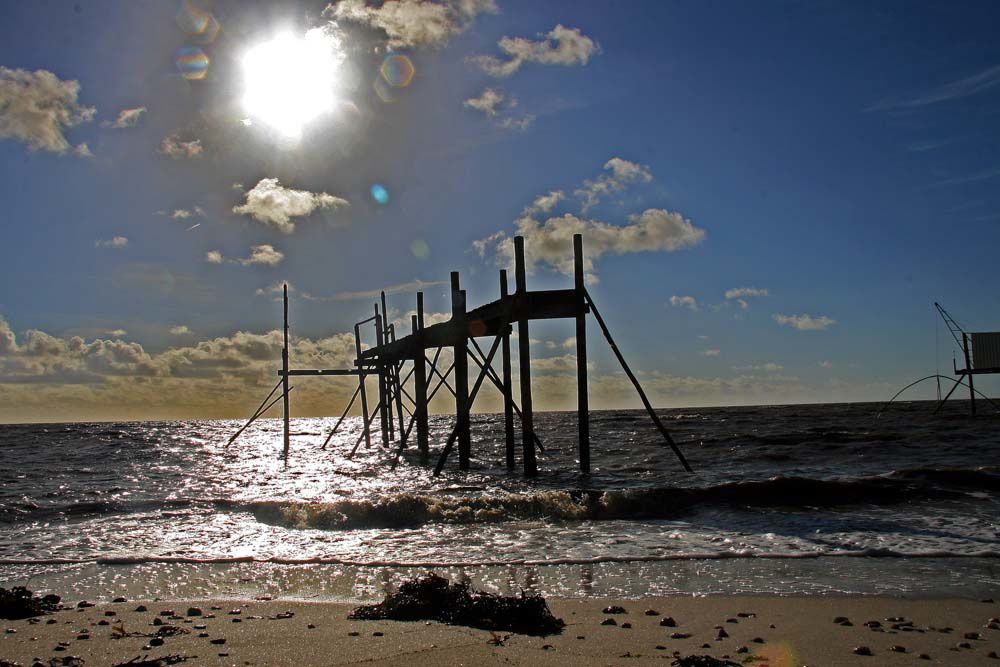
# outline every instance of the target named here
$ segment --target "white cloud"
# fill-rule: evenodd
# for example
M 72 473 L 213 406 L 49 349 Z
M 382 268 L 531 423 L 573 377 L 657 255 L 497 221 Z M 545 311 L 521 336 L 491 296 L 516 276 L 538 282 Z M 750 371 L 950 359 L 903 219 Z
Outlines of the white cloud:
M 586 180 L 581 188 L 577 189 L 574 193 L 582 202 L 582 211 L 585 212 L 597 205 L 602 198 L 608 195 L 623 191 L 628 185 L 639 182 L 649 182 L 653 179 L 648 167 L 615 156 L 604 165 L 604 169 L 611 172 L 607 174 L 603 174 L 593 180 Z
M 695 298 L 691 296 L 681 296 L 675 295 L 670 297 L 669 302 L 672 306 L 679 307 L 686 307 L 693 311 L 698 311 L 698 304 Z
M 393 48 L 412 47 L 423 47 L 440 48 L 446 45 L 452 36 L 464 32 L 478 15 L 484 13 L 494 13 L 498 11 L 494 0 L 447 0 L 440 2 L 416 0 L 389 0 L 377 6 L 369 6 L 362 0 L 342 0 L 338 3 L 329 5 L 323 13 L 327 16 L 332 16 L 338 20 L 362 24 L 385 32 L 388 38 L 388 46 Z
M 769 296 L 769 290 L 765 288 L 745 287 L 728 289 L 725 293 L 725 298 L 728 300 L 750 297 L 764 297 Z
M 524 210 L 523 216 L 532 216 L 550 212 L 558 203 L 565 199 L 565 195 L 563 191 L 550 191 L 549 193 L 536 197 L 532 204 Z
M 467 99 L 463 102 L 463 106 L 477 110 L 489 116 L 496 116 L 498 107 L 505 100 L 506 96 L 502 91 L 491 88 L 486 88 L 479 96 Z
M 514 116 L 507 116 L 502 118 L 497 121 L 497 126 L 506 129 L 522 131 L 531 127 L 534 123 L 536 116 L 532 114 L 524 114 L 526 115 L 516 117 Z
M 573 275 L 572 236 L 577 233 L 583 234 L 585 248 L 584 269 L 591 284 L 598 282 L 592 262 L 606 254 L 618 255 L 638 252 L 673 251 L 699 244 L 704 240 L 705 232 L 677 213 L 659 209 L 648 209 L 642 213 L 630 216 L 628 224 L 619 226 L 599 221 L 580 218 L 570 214 L 550 218 L 543 223 L 526 216 L 515 221 L 516 233 L 525 237 L 525 254 L 526 272 L 533 274 L 537 264 L 542 263 L 563 274 Z M 473 243 L 481 257 L 492 250 L 499 266 L 508 267 L 513 266 L 513 240 L 502 231 Z
M 206 262 L 213 264 L 221 264 L 225 261 L 220 251 L 214 250 L 210 251 L 206 252 Z
M 22 69 L 11 69 L 0 66 L 0 138 L 12 139 L 26 143 L 31 150 L 42 150 L 59 153 L 64 153 L 72 148 L 64 133 L 67 129 L 92 120 L 96 112 L 96 108 L 80 105 L 78 101 L 80 86 L 76 80 L 60 80 L 54 73 L 44 70 L 29 71 Z M 80 144 L 75 152 L 84 157 L 91 155 L 85 144 Z
M 284 258 L 284 254 L 269 244 L 264 244 L 251 247 L 251 255 L 245 259 L 238 260 L 240 264 L 245 266 L 258 264 L 273 267 L 278 265 Z
M 106 240 L 99 240 L 95 242 L 95 247 L 102 248 L 114 248 L 118 249 L 126 247 L 128 244 L 128 239 L 123 236 L 117 236 Z
M 106 122 L 102 123 L 103 126 L 118 129 L 122 129 L 136 126 L 148 109 L 144 106 L 133 108 L 127 108 L 120 111 L 115 121 Z
M 513 115 L 510 110 L 518 106 L 517 99 L 497 89 L 487 88 L 479 96 L 468 99 L 463 102 L 463 106 L 480 111 L 493 121 L 496 126 L 506 129 L 519 130 L 525 130 L 533 124 L 535 116 L 531 114 L 525 114 L 518 116 Z
M 121 338 L 127 335 L 127 331 L 123 329 L 120 328 L 107 331 L 107 335 L 113 336 L 119 338 Z
M 834 319 L 824 316 L 815 317 L 807 314 L 797 315 L 774 314 L 773 319 L 780 325 L 785 326 L 789 326 L 802 331 L 819 331 L 827 329 L 837 323 Z
M 232 211 L 238 214 L 247 215 L 260 222 L 272 226 L 285 233 L 292 233 L 296 227 L 293 218 L 307 216 L 319 209 L 329 209 L 336 210 L 350 205 L 346 200 L 326 193 L 315 193 L 304 190 L 295 190 L 282 186 L 276 178 L 265 178 L 260 180 L 254 188 L 245 193 L 245 201 L 243 205 L 233 207 Z
M 548 33 L 538 35 L 543 39 L 535 40 L 518 37 L 503 37 L 498 43 L 499 48 L 506 55 L 506 60 L 494 56 L 486 55 L 473 56 L 469 59 L 492 77 L 507 77 L 513 74 L 525 63 L 535 63 L 545 65 L 572 66 L 585 65 L 592 56 L 600 52 L 600 46 L 590 38 L 582 34 L 578 28 L 568 28 L 558 24 Z
M 738 366 L 734 366 L 733 369 L 737 371 L 748 372 L 780 373 L 785 369 L 783 365 L 772 362 L 768 362 L 763 364 Z
M 89 144 L 86 142 L 82 142 L 75 146 L 72 151 L 74 155 L 78 157 L 85 158 L 90 158 L 94 156 L 89 147 Z
M 709 349 L 705 349 L 700 352 L 701 355 L 707 357 L 717 357 L 721 354 L 721 350 L 716 348 L 711 348 Z
M 945 84 L 922 95 L 907 99 L 896 99 L 886 100 L 870 107 L 868 111 L 911 109 L 962 98 L 978 94 L 992 89 L 1000 85 L 1000 65 L 994 65 L 975 74 Z
M 169 332 L 173 335 L 180 336 L 184 335 L 188 335 L 192 333 L 190 329 L 185 325 L 179 325 L 170 328 Z
M 318 297 L 306 296 L 305 298 L 313 300 L 323 300 L 342 301 L 372 298 L 378 297 L 383 290 L 387 295 L 401 293 L 414 293 L 428 288 L 447 284 L 447 281 L 428 281 L 414 280 L 409 282 L 392 285 L 379 289 L 360 291 L 345 291 L 336 293 L 333 297 L 323 299 Z
M 833 367 L 833 363 L 829 361 L 825 360 L 818 362 L 818 364 L 821 368 L 828 369 Z
M 192 159 L 200 156 L 203 152 L 203 147 L 200 139 L 185 141 L 181 140 L 178 135 L 171 135 L 164 138 L 160 143 L 159 152 L 174 159 Z
M 531 364 L 533 372 L 546 373 L 565 373 L 576 372 L 577 368 L 577 358 L 575 354 L 567 354 L 558 357 L 540 358 L 532 359 Z
M 173 219 L 189 219 L 192 215 L 192 211 L 185 209 L 175 209 L 170 216 Z

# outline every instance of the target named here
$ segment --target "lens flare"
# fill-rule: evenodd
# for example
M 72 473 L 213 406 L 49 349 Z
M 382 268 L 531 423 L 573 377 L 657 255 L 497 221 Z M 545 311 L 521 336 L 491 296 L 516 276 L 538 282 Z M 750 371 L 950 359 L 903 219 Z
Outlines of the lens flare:
M 211 43 L 217 36 L 220 30 L 220 25 L 211 13 L 196 6 L 188 0 L 182 0 L 175 16 L 176 23 L 185 33 L 194 37 L 200 43 Z
M 338 84 L 338 72 L 344 58 L 339 39 L 331 30 L 321 27 L 310 30 L 300 39 L 289 33 L 283 33 L 249 51 L 243 59 L 245 89 L 243 99 L 244 110 L 252 117 L 263 121 L 286 137 L 299 138 L 304 126 L 313 119 L 335 108 L 335 91 Z
M 384 205 L 389 202 L 389 194 L 387 189 L 383 186 L 379 184 L 376 184 L 371 186 L 370 192 L 373 199 L 379 204 Z
M 426 241 L 418 239 L 411 243 L 410 249 L 414 257 L 421 260 L 428 260 L 430 253 L 430 248 Z
M 175 62 L 176 66 L 183 77 L 188 80 L 203 80 L 207 75 L 210 62 L 208 57 L 199 47 L 181 47 L 177 52 Z
M 380 68 L 380 73 L 385 82 L 391 86 L 397 88 L 401 88 L 409 86 L 413 79 L 415 74 L 415 68 L 411 61 L 407 56 L 399 54 L 394 54 L 388 56 L 384 59 Z

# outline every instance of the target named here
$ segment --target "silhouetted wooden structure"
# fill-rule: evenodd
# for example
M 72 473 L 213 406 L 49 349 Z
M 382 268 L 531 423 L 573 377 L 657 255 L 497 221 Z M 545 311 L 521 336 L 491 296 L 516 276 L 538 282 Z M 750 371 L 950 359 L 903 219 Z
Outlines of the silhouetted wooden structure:
M 529 322 L 550 319 L 574 319 L 576 334 L 579 469 L 588 473 L 591 466 L 587 364 L 586 315 L 592 314 L 655 425 L 687 471 L 692 469 L 655 412 L 615 342 L 585 286 L 582 236 L 574 235 L 574 283 L 571 289 L 529 291 L 527 287 L 523 237 L 514 237 L 515 291 L 509 294 L 507 271 L 500 271 L 499 299 L 469 310 L 458 272 L 451 272 L 451 319 L 425 327 L 423 294 L 418 292 L 409 335 L 398 337 L 394 326 L 388 320 L 384 291 L 372 315 L 354 326 L 356 354 L 355 369 L 293 369 L 289 367 L 287 287 L 284 291 L 284 342 L 279 382 L 251 419 L 230 441 L 271 406 L 263 407 L 280 385 L 283 399 L 283 451 L 286 457 L 289 449 L 289 379 L 298 376 L 357 376 L 358 385 L 351 400 L 324 443 L 324 449 L 356 401 L 360 398 L 363 428 L 349 456 L 353 456 L 363 441 L 371 447 L 373 423 L 378 422 L 381 446 L 388 449 L 394 440 L 397 445 L 393 467 L 406 447 L 414 425 L 417 451 L 425 462 L 430 455 L 428 405 L 443 385 L 455 398 L 456 423 L 439 454 L 434 473 L 439 474 L 457 443 L 459 468 L 466 471 L 470 467 L 471 447 L 470 413 L 482 385 L 488 381 L 498 389 L 504 400 L 505 464 L 512 470 L 516 464 L 515 412 L 520 420 L 522 461 L 525 476 L 537 475 L 537 450 L 545 452 L 533 426 Z M 514 400 L 509 339 L 516 323 L 517 329 L 520 405 Z M 377 400 L 370 412 L 365 379 L 377 375 Z M 376 346 L 362 350 L 362 327 L 373 326 Z M 453 362 L 444 372 L 438 368 L 442 350 L 447 348 L 453 351 Z M 488 352 L 479 345 L 478 338 L 493 338 Z M 492 364 L 499 350 L 501 371 L 498 375 Z M 470 360 L 478 370 L 470 389 Z M 435 351 L 432 359 L 426 357 L 429 350 Z

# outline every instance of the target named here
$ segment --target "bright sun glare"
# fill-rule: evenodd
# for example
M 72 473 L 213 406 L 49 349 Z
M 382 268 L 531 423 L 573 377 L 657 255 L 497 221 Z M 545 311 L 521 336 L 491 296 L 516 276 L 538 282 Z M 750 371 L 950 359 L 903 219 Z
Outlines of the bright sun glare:
M 333 109 L 335 100 L 334 93 L 339 68 L 343 59 L 337 38 L 320 28 L 307 31 L 301 39 L 287 32 L 251 49 L 243 59 L 245 86 L 243 105 L 248 115 L 269 125 L 286 137 L 296 139 L 300 137 L 304 126 L 314 118 Z

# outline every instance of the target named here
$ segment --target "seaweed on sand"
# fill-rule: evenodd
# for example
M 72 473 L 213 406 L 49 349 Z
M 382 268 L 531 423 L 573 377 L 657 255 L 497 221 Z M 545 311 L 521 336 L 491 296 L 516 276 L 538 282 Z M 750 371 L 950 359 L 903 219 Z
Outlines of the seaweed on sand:
M 15 587 L 11 589 L 0 588 L 0 618 L 12 620 L 34 617 L 57 611 L 59 607 L 60 597 L 55 595 L 35 596 L 33 592 L 24 587 Z
M 718 659 L 708 655 L 690 655 L 688 656 L 679 658 L 671 662 L 672 667 L 740 667 L 740 664 L 732 661 Z
M 541 636 L 560 633 L 566 623 L 552 615 L 543 597 L 538 594 L 523 594 L 516 596 L 501 596 L 473 590 L 467 582 L 452 583 L 440 576 L 431 574 L 402 583 L 397 593 L 388 595 L 382 603 L 357 607 L 348 617 L 352 620 L 434 620 L 449 624 L 493 630 L 503 630 L 524 634 Z

